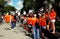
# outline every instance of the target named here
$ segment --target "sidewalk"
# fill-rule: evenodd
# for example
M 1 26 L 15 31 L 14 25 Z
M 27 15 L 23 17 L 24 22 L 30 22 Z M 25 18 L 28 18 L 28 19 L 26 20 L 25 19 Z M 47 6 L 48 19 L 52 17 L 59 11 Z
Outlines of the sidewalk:
M 25 36 L 25 35 L 23 31 L 25 29 L 19 28 L 20 29 L 19 31 L 18 28 L 19 24 L 17 24 L 17 29 L 16 27 L 17 30 L 15 31 L 9 30 L 5 30 L 5 28 L 9 28 L 10 27 L 10 23 L 6 24 L 8 23 L 5 23 L 1 25 L 0 28 L 0 39 L 29 39 L 31 37 Z

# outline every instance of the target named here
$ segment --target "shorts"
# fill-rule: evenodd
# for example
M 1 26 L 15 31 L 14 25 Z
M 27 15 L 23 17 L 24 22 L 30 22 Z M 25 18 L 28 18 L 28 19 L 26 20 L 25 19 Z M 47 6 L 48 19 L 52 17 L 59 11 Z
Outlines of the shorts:
M 55 20 L 51 20 L 51 22 L 55 22 Z
M 46 29 L 46 26 L 42 26 L 43 29 Z

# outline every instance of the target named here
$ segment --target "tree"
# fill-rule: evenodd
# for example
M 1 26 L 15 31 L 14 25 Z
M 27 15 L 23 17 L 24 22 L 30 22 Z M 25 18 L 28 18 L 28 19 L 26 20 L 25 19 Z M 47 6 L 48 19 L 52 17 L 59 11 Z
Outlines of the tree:
M 24 10 L 28 12 L 29 9 L 33 9 L 34 8 L 33 4 L 33 0 L 24 0 L 23 6 L 24 4 Z
M 24 10 L 28 11 L 29 9 L 33 9 L 34 11 L 38 11 L 38 9 L 42 7 L 43 5 L 44 7 L 43 1 L 45 0 L 24 0 Z
M 14 7 L 9 5 L 5 6 L 7 3 L 7 1 L 1 0 L 0 1 L 0 12 L 2 12 L 2 14 L 5 13 L 12 11 L 15 11 L 17 9 Z
M 3 0 L 0 0 L 0 5 L 4 6 L 7 2 Z
M 36 6 L 35 11 L 37 12 L 41 7 L 45 7 L 45 4 L 43 2 L 46 0 L 36 0 L 35 3 L 36 3 L 35 6 Z
M 23 14 L 24 8 L 25 7 L 22 8 L 20 13 Z
M 7 1 L 1 0 L 0 1 L 0 11 L 1 13 L 2 9 L 4 9 L 6 2 Z
M 8 5 L 9 6 L 5 6 L 5 7 L 2 11 L 2 13 L 6 13 L 11 11 L 15 11 L 16 10 L 15 7 Z

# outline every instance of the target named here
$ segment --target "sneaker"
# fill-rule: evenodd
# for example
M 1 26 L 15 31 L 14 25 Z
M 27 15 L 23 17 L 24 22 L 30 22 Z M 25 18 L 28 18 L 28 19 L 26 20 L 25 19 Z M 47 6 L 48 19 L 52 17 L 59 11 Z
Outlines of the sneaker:
M 14 31 L 14 29 L 10 29 L 13 31 Z
M 9 28 L 10 31 L 12 28 Z

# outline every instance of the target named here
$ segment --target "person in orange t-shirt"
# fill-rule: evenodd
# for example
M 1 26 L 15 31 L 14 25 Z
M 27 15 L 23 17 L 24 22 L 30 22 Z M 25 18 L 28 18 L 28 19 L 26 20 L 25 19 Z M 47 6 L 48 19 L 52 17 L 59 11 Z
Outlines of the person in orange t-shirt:
M 26 18 L 27 23 L 27 27 L 26 28 L 28 32 L 27 33 L 27 34 L 31 34 L 29 33 L 32 32 L 32 16 L 27 15 L 29 16 Z
M 27 19 L 28 29 L 29 33 L 31 31 L 32 23 L 32 17 L 27 17 Z
M 46 18 L 45 14 L 41 17 L 40 17 L 39 21 L 39 25 L 45 29 L 46 27 Z
M 36 21 L 37 23 L 37 18 L 34 18 L 33 16 L 32 21 L 32 26 L 35 26 Z
M 38 22 L 38 19 L 36 17 L 37 15 L 35 13 L 33 18 L 32 16 L 32 30 L 34 39 L 39 39 L 40 38 L 39 34 L 40 36 L 39 32 L 39 28 L 36 27 L 36 22 Z
M 28 17 L 27 20 L 28 25 L 32 24 L 32 17 Z
M 40 18 L 39 21 L 39 25 L 42 29 L 46 29 L 46 17 L 44 13 Z M 42 37 L 44 37 L 44 32 L 42 30 Z
M 56 13 L 52 8 L 51 11 L 49 15 L 51 22 L 51 29 L 54 31 L 51 33 L 55 33 L 55 25 Z
M 12 23 L 11 29 L 15 29 L 13 28 L 16 27 L 16 23 L 17 19 L 16 18 L 17 15 L 15 14 L 13 15 L 12 13 L 11 20 L 11 25 Z

